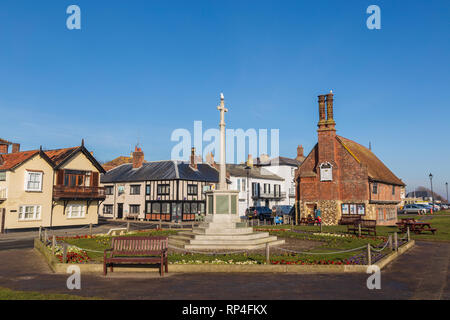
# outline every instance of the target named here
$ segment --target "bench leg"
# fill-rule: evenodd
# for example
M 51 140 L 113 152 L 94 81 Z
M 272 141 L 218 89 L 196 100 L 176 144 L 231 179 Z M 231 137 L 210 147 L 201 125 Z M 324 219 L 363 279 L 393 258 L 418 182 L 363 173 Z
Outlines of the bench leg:
M 113 264 L 111 261 L 110 268 L 110 272 L 113 272 Z
M 104 276 L 108 275 L 107 274 L 107 266 L 106 262 L 104 262 L 103 269 Z
M 164 258 L 165 257 L 161 256 L 160 267 L 160 275 L 163 276 L 164 276 Z
M 166 256 L 165 261 L 165 272 L 168 273 L 168 259 Z

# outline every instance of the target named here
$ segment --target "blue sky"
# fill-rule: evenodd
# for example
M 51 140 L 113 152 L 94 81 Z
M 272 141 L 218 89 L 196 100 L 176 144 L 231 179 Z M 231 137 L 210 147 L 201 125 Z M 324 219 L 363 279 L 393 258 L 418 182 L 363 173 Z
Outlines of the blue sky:
M 22 150 L 42 146 L 50 148 L 78 145 L 82 137 L 99 160 L 104 161 L 129 153 L 139 139 L 148 160 L 168 159 L 175 143 L 170 141 L 172 130 L 179 128 L 193 129 L 194 120 L 202 120 L 204 128 L 216 128 L 218 123 L 217 103 L 220 92 L 224 92 L 228 108 L 227 123 L 229 128 L 280 128 L 280 155 L 295 157 L 297 145 L 302 143 L 308 153 L 317 140 L 317 94 L 335 92 L 335 118 L 339 134 L 367 146 L 371 140 L 373 150 L 410 188 L 420 185 L 429 186 L 428 173 L 433 172 L 433 188 L 444 195 L 444 183 L 450 179 L 449 108 L 450 94 L 449 65 L 450 1 L 440 1 L 273 1 L 229 0 L 155 1 L 45 0 L 41 1 L 3 0 L 0 4 L 0 137 L 22 143 Z M 71 3 L 81 7 L 82 29 L 69 31 L 66 27 L 66 9 Z M 381 8 L 381 30 L 368 30 L 366 8 L 374 3 Z

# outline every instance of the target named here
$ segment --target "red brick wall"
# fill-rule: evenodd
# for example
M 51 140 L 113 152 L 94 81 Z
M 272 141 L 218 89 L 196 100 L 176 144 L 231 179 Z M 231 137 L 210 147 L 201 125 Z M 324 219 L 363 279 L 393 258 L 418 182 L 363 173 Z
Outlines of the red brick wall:
M 8 146 L 7 144 L 3 144 L 1 145 L 0 146 L 0 154 L 7 154 L 8 152 Z
M 394 201 L 400 201 L 400 196 L 401 188 L 395 185 L 395 194 L 392 196 L 392 185 L 382 183 L 378 183 L 378 190 L 377 194 L 373 194 L 372 182 L 369 185 L 367 168 L 365 165 L 361 165 L 333 136 L 326 131 L 319 134 L 322 146 L 318 145 L 311 153 L 298 170 L 299 174 L 309 176 L 300 178 L 300 194 L 296 196 L 297 200 L 309 201 L 324 200 L 339 200 L 347 202 L 351 202 L 369 200 Z M 323 162 L 330 162 L 333 166 L 333 181 L 320 181 L 320 170 L 319 165 Z M 311 177 L 311 172 L 316 175 Z
M 367 169 L 365 166 L 361 166 L 355 159 L 335 138 L 333 140 L 329 135 L 324 135 L 325 139 L 320 140 L 327 146 L 328 150 L 322 146 L 322 150 L 319 148 L 315 149 L 305 161 L 299 169 L 300 174 L 316 173 L 316 177 L 304 177 L 300 179 L 300 199 L 305 201 L 326 200 L 340 200 L 345 201 L 368 200 L 369 196 L 369 191 Z M 333 166 L 333 181 L 320 181 L 320 170 L 319 165 L 323 162 L 330 162 Z M 330 149 L 334 150 L 331 154 Z
M 392 194 L 392 190 L 393 186 L 388 184 L 381 183 L 377 183 L 377 194 L 373 194 L 373 186 L 374 182 L 370 182 L 370 200 L 391 201 L 401 201 L 401 195 L 400 197 L 401 187 L 399 186 L 395 186 L 394 189 L 394 194 Z

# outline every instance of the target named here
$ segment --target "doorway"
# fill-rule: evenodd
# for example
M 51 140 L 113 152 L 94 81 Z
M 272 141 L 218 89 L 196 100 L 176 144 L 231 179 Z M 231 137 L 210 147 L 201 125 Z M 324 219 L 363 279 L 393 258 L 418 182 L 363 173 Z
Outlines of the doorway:
M 309 204 L 305 205 L 307 206 L 307 212 L 306 217 L 311 216 L 313 218 L 315 218 L 315 212 L 317 208 L 317 204 Z
M 118 203 L 117 219 L 122 219 L 123 217 L 123 203 Z
M 182 203 L 172 203 L 172 219 L 173 221 L 178 223 L 179 222 L 182 220 Z

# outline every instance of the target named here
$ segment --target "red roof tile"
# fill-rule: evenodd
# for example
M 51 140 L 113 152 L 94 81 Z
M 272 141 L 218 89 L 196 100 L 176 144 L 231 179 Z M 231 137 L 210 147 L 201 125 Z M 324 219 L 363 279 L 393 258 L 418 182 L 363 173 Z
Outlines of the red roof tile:
M 1 160 L 0 161 L 0 170 L 9 170 L 24 162 L 32 157 L 38 153 L 39 153 L 39 150 L 34 150 L 30 151 L 27 151 L 15 153 L 6 154 L 0 155 Z
M 348 150 L 349 150 L 353 157 L 354 157 L 361 163 L 367 165 L 369 178 L 375 181 L 398 185 L 405 185 L 401 179 L 400 179 L 391 172 L 384 163 L 373 154 L 371 150 L 349 139 L 339 136 L 337 136 L 338 141 Z
M 32 150 L 28 151 L 25 151 L 0 155 L 1 158 L 0 163 L 0 170 L 10 170 L 24 162 L 28 160 L 35 155 L 39 153 L 39 150 Z M 75 150 L 80 147 L 73 147 L 71 148 L 67 148 L 59 149 L 44 151 L 44 152 L 50 159 L 55 165 L 57 165 L 69 157 Z

